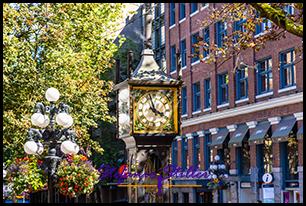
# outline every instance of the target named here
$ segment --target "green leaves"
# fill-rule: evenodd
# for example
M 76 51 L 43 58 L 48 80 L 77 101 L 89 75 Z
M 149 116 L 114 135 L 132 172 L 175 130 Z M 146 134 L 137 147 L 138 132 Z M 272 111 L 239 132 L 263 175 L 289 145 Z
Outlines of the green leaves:
M 121 16 L 122 3 L 104 3 L 98 4 L 92 3 L 42 3 L 32 4 L 20 3 L 10 4 L 4 3 L 3 8 L 3 125 L 4 149 L 22 151 L 28 128 L 32 127 L 30 120 L 35 102 L 43 102 L 48 104 L 44 97 L 47 88 L 54 87 L 60 91 L 61 95 L 59 100 L 71 106 L 70 112 L 75 124 L 72 129 L 76 130 L 79 146 L 89 145 L 94 149 L 102 153 L 102 149 L 97 142 L 89 139 L 88 128 L 97 126 L 96 122 L 100 120 L 110 122 L 114 122 L 116 118 L 109 115 L 107 102 L 112 101 L 108 96 L 112 89 L 113 83 L 110 78 L 106 80 L 100 79 L 101 75 L 110 69 L 113 63 L 111 59 L 117 50 L 110 35 L 118 27 L 116 22 Z

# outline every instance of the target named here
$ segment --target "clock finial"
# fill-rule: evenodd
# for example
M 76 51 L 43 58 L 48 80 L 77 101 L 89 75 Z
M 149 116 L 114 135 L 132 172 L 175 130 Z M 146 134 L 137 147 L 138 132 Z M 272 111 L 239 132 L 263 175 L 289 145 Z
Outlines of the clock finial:
M 145 20 L 144 33 L 143 31 L 145 39 L 144 43 L 144 47 L 145 45 L 146 49 L 149 49 L 151 45 L 152 46 L 151 40 L 152 32 L 152 15 L 150 11 L 149 12 L 150 8 L 150 5 L 149 4 L 145 5 L 147 6 L 147 13 L 145 15 Z

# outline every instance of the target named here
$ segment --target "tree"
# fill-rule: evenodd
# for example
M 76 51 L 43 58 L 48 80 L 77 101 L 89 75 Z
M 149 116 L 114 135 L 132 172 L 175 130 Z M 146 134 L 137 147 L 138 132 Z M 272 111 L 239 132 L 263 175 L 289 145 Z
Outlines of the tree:
M 225 23 L 226 27 L 232 27 L 232 34 L 227 33 L 222 39 L 222 45 L 217 45 L 218 43 L 212 40 L 210 43 L 205 41 L 204 37 L 198 37 L 198 43 L 193 45 L 195 53 L 197 53 L 201 47 L 206 51 L 210 51 L 207 58 L 203 59 L 203 55 L 193 54 L 192 53 L 191 58 L 198 55 L 202 62 L 210 64 L 218 61 L 217 69 L 224 63 L 235 56 L 239 56 L 242 51 L 250 48 L 257 52 L 265 48 L 266 43 L 269 41 L 276 41 L 287 37 L 289 33 L 294 35 L 300 37 L 302 42 L 303 34 L 303 3 L 228 3 L 230 4 L 225 4 L 221 7 L 213 8 L 210 12 L 210 14 L 203 23 L 202 28 L 206 28 L 211 25 L 215 24 L 219 22 Z M 298 47 L 295 52 L 301 52 L 302 48 Z M 258 30 L 262 31 L 260 35 L 255 35 Z M 239 66 L 237 60 L 234 70 Z M 292 12 L 294 8 L 294 13 Z
M 72 128 L 76 131 L 79 145 L 84 147 L 88 145 L 96 151 L 102 154 L 103 150 L 97 141 L 92 140 L 88 131 L 90 127 L 97 127 L 97 120 L 113 123 L 116 119 L 110 115 L 107 104 L 111 99 L 108 95 L 112 90 L 113 82 L 100 78 L 113 64 L 112 57 L 117 48 L 112 42 L 113 38 L 108 36 L 117 26 L 116 20 L 121 17 L 122 3 L 116 3 L 17 3 L 12 4 L 4 3 L 3 8 L 3 138 L 4 150 L 18 151 L 22 153 L 27 134 L 28 128 L 32 127 L 30 118 L 33 113 L 35 102 L 47 102 L 44 97 L 46 89 L 54 86 L 62 93 L 58 102 L 62 101 L 71 107 L 70 113 L 74 120 Z

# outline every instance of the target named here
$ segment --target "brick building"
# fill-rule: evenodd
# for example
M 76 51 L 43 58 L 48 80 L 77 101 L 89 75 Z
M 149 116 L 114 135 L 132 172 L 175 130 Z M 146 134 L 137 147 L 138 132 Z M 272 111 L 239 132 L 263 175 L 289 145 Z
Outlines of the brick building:
M 231 183 L 231 187 L 222 191 L 218 197 L 207 188 L 208 179 L 174 179 L 172 184 L 203 185 L 200 187 L 172 188 L 172 194 L 173 202 L 254 202 L 258 200 L 268 200 L 267 193 L 269 187 L 275 202 L 303 202 L 303 128 L 303 62 L 298 54 L 293 53 L 295 48 L 302 46 L 302 39 L 289 34 L 286 39 L 267 43 L 266 48 L 256 52 L 250 49 L 242 52 L 243 66 L 235 74 L 233 70 L 236 59 L 231 59 L 217 69 L 217 64 L 205 64 L 194 58 L 188 58 L 193 50 L 192 46 L 197 40 L 198 36 L 204 37 L 204 41 L 219 43 L 222 36 L 231 34 L 236 27 L 234 22 L 217 23 L 201 29 L 202 23 L 208 15 L 209 9 L 222 7 L 222 3 L 164 3 L 166 68 L 169 75 L 176 78 L 175 54 L 179 51 L 182 55 L 182 79 L 185 83 L 182 88 L 182 125 L 183 135 L 175 138 L 172 148 L 172 163 L 187 171 L 190 166 L 198 166 L 200 171 L 207 171 L 214 156 L 218 154 L 225 163 L 229 175 L 228 179 Z M 268 185 L 263 184 L 262 177 L 264 173 L 273 173 L 273 181 Z M 260 25 L 256 30 L 254 35 L 262 35 L 265 25 Z M 200 50 L 200 54 L 206 56 L 207 52 Z

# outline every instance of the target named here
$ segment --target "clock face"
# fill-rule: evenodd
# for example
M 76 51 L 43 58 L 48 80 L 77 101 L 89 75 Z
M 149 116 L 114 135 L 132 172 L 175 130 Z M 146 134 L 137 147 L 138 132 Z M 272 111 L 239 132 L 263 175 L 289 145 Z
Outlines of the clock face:
M 134 133 L 175 133 L 177 130 L 177 107 L 173 105 L 177 105 L 177 92 L 175 88 L 164 89 L 158 88 L 143 88 L 134 90 L 133 98 L 134 104 Z
M 152 91 L 143 95 L 140 99 L 137 105 L 136 109 L 137 113 L 136 113 L 138 118 L 140 122 L 148 128 L 152 128 L 150 129 L 164 127 L 171 119 L 172 113 L 173 111 L 171 103 L 169 99 L 162 93 L 158 91 Z

